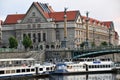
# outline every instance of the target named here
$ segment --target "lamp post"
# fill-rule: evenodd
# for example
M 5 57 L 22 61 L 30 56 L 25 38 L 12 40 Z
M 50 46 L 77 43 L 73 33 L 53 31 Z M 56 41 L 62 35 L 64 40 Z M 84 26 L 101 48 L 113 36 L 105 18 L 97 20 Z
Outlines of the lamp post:
M 88 26 L 89 28 L 88 23 L 89 19 L 88 16 L 89 12 L 87 10 L 86 15 L 86 40 L 85 44 L 86 48 L 89 48 L 89 29 Z
M 110 26 L 109 31 L 109 46 L 111 46 L 111 32 L 112 28 Z
M 95 27 L 93 27 L 93 45 L 95 48 Z

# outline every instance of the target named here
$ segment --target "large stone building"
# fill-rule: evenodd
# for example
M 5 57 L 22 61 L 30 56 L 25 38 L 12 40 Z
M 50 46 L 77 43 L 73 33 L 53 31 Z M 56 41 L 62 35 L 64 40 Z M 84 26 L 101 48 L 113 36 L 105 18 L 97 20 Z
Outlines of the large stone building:
M 25 14 L 9 14 L 6 18 L 3 25 L 2 35 L 3 45 L 7 46 L 8 48 L 8 40 L 10 36 L 15 36 L 19 43 L 19 46 L 17 47 L 21 48 L 22 47 L 21 42 L 22 41 L 24 36 L 27 35 L 30 37 L 33 43 L 33 49 L 38 49 L 49 48 L 47 49 L 56 48 L 60 48 L 61 46 L 61 41 L 65 40 L 64 39 L 64 17 L 65 13 L 64 11 L 58 12 L 54 11 L 50 5 L 41 3 L 35 2 L 34 1 L 28 10 Z M 80 12 L 81 11 L 75 10 L 73 11 L 68 11 L 66 12 L 67 18 L 67 47 L 70 48 L 80 47 L 80 44 L 86 41 L 86 17 L 81 15 Z M 118 35 L 114 28 L 114 25 L 112 21 L 101 21 L 91 18 L 90 17 L 88 21 L 89 33 L 89 43 L 93 43 L 94 42 L 98 47 L 102 42 L 106 41 L 104 42 L 110 43 L 114 45 L 118 45 L 118 41 L 119 41 Z

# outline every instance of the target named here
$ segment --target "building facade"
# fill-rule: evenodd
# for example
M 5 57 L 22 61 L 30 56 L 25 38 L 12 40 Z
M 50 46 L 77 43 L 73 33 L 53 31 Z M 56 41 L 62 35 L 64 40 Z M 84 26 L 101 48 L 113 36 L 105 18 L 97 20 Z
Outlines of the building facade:
M 2 39 L 2 25 L 1 27 L 2 23 L 2 20 L 0 20 L 0 45 L 1 47 Z
M 9 41 L 8 40 L 10 36 L 15 36 L 19 43 L 18 48 L 23 48 L 22 41 L 25 35 L 28 35 L 32 41 L 33 45 L 32 48 L 35 49 L 54 49 L 61 48 L 61 43 L 64 39 L 64 16 L 65 12 L 64 11 L 58 12 L 54 11 L 51 6 L 50 6 L 47 4 L 35 2 L 34 1 L 28 10 L 25 14 L 11 14 L 7 16 L 5 21 L 4 22 L 2 32 L 2 44 L 7 47 L 10 45 L 8 45 Z M 68 11 L 66 12 L 67 18 L 67 24 L 66 22 L 67 28 L 67 48 L 77 48 L 81 46 L 79 45 L 86 41 L 86 18 L 85 16 L 81 16 L 80 12 L 77 10 L 73 11 Z M 114 28 L 113 22 L 111 21 L 107 22 L 101 21 L 99 21 L 95 19 L 89 18 L 88 22 L 89 32 L 89 41 L 92 45 L 93 41 L 97 47 L 98 46 L 104 41 L 113 45 L 118 45 L 118 41 L 119 41 L 118 35 Z

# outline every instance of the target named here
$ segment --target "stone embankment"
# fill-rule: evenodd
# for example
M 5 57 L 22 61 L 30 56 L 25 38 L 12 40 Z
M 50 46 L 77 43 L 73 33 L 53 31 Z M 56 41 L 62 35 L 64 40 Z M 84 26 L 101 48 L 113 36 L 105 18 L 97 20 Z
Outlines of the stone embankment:
M 30 51 L 26 52 L 4 52 L 0 53 L 0 59 L 14 58 L 33 58 L 42 62 L 43 60 L 44 62 L 44 51 Z

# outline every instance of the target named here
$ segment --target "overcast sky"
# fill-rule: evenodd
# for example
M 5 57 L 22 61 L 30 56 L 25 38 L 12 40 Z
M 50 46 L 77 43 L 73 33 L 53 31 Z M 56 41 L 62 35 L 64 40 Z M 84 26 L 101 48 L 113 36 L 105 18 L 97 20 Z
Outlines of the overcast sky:
M 113 21 L 115 26 L 115 30 L 119 33 L 120 36 L 120 0 L 0 0 L 0 19 L 4 20 L 8 14 L 16 14 L 14 13 L 22 14 L 26 13 L 26 12 L 29 8 L 33 1 L 34 2 L 49 3 L 55 11 L 63 11 L 65 6 L 66 8 L 67 6 L 68 10 L 80 10 L 81 14 L 81 15 L 85 15 L 86 11 L 89 11 L 89 17 L 91 17 L 101 21 Z

